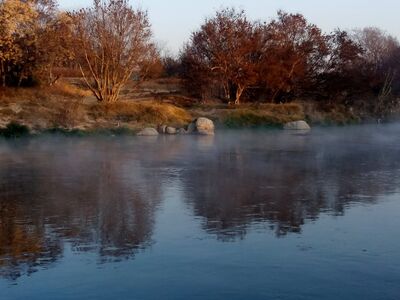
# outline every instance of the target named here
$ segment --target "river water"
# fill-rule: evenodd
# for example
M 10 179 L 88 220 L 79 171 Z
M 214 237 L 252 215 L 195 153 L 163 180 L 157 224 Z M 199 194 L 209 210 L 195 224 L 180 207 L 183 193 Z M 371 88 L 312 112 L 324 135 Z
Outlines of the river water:
M 79 138 L 52 136 L 13 140 L 0 140 L 0 299 L 283 299 L 400 300 L 400 125 L 316 128 L 309 133 L 274 131 L 220 131 L 215 137 L 175 136 L 152 137 L 108 136 Z

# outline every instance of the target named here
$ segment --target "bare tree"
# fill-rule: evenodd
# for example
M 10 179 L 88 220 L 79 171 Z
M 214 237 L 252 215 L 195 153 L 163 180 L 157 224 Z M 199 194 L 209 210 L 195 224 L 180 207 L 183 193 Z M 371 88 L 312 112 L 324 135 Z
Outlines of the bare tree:
M 366 27 L 366 28 L 354 30 L 353 35 L 353 39 L 358 43 L 359 43 L 364 50 L 364 54 L 363 55 L 367 62 L 371 64 L 373 68 L 373 71 L 377 71 L 393 53 L 393 52 L 397 50 L 399 46 L 397 39 L 378 28 L 374 27 Z
M 290 14 L 279 10 L 277 19 L 273 20 L 264 26 L 264 39 L 262 51 L 263 55 L 263 61 L 260 72 L 261 78 L 267 88 L 272 94 L 271 102 L 275 102 L 279 95 L 285 93 L 293 93 L 307 87 L 312 81 L 315 75 L 319 73 L 324 65 L 327 53 L 326 37 L 316 25 L 308 23 L 304 16 L 300 14 Z
M 127 0 L 109 0 L 103 1 L 95 0 L 92 8 L 78 10 L 72 13 L 74 43 L 73 47 L 74 57 L 79 65 L 85 82 L 99 102 L 113 102 L 117 100 L 121 89 L 134 74 L 143 78 L 156 55 L 155 47 L 151 41 L 152 35 L 146 11 L 136 10 L 129 5 Z
M 31 2 L 23 2 L 19 0 L 6 0 L 0 2 L 0 70 L 2 85 L 4 88 L 7 83 L 7 77 L 15 71 L 15 68 L 20 68 L 21 64 L 18 63 L 28 56 L 27 53 L 30 48 L 34 45 L 35 39 L 35 21 L 37 18 L 37 12 Z
M 400 89 L 399 81 L 400 69 L 400 45 L 397 39 L 389 34 L 378 28 L 372 27 L 355 30 L 353 34 L 353 39 L 361 45 L 364 51 L 363 56 L 365 63 L 363 67 L 364 76 L 369 84 L 370 88 L 378 98 L 372 105 L 371 112 L 380 119 L 385 117 L 390 114 L 394 107 L 398 105 L 398 101 L 394 95 L 399 93 Z

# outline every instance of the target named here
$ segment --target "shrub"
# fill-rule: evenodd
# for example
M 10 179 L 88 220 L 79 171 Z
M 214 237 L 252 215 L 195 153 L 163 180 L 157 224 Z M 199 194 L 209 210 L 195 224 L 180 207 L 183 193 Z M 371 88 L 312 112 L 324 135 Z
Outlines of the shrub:
M 0 136 L 2 136 L 8 138 L 16 138 L 29 135 L 30 133 L 30 131 L 28 127 L 24 125 L 14 122 L 10 122 L 4 129 L 0 129 Z

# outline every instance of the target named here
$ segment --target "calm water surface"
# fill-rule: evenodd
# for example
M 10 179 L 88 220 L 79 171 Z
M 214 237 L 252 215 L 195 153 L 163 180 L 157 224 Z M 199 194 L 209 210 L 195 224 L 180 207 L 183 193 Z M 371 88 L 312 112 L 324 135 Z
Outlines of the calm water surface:
M 245 131 L 221 132 L 215 137 L 178 136 L 153 138 L 117 137 L 70 138 L 53 136 L 11 141 L 0 140 L 0 299 L 286 299 L 400 300 L 400 125 L 314 129 L 310 134 L 298 134 L 278 131 Z

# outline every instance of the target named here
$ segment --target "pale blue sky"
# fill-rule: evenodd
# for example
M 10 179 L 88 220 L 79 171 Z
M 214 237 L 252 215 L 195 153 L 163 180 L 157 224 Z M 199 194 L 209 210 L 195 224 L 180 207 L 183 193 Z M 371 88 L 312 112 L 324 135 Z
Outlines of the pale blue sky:
M 305 15 L 309 21 L 318 25 L 325 31 L 329 32 L 338 27 L 342 29 L 349 29 L 370 26 L 377 26 L 400 38 L 400 0 L 197 0 L 193 1 L 185 0 L 131 0 L 132 4 L 148 10 L 155 38 L 173 53 L 178 52 L 184 41 L 188 39 L 191 32 L 199 27 L 205 17 L 212 15 L 215 10 L 222 7 L 231 6 L 245 9 L 250 18 L 262 20 L 269 20 L 274 17 L 278 8 L 290 12 L 299 12 Z M 88 6 L 93 2 L 90 0 L 59 0 L 61 9 L 73 9 Z

